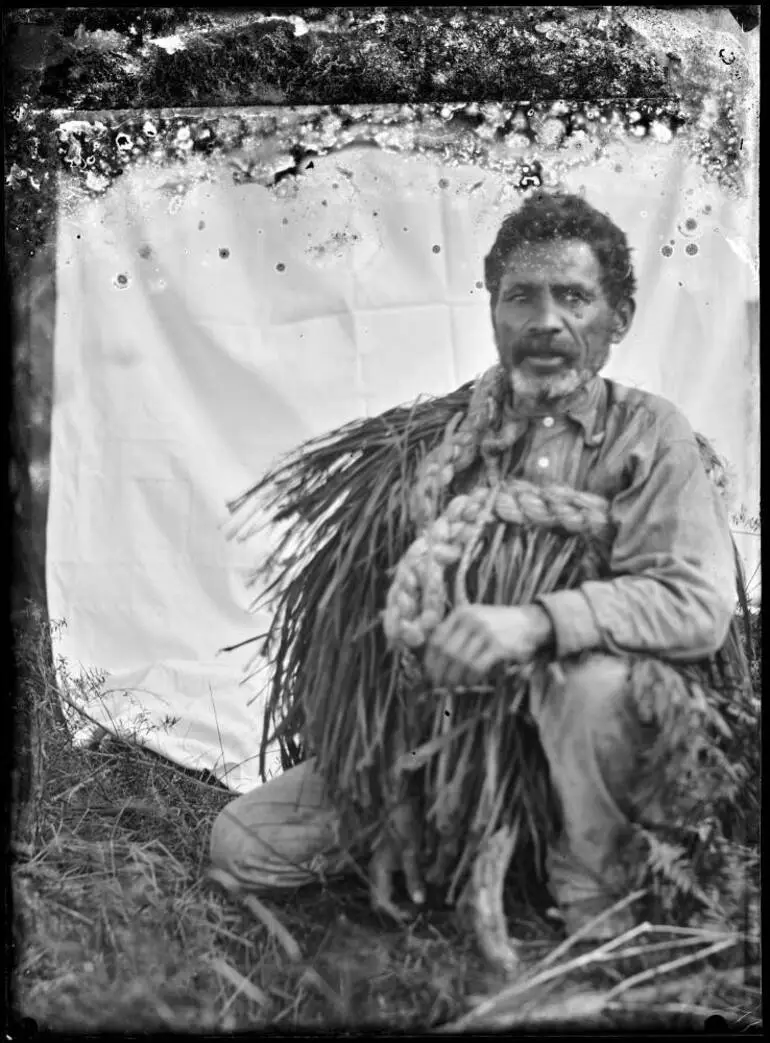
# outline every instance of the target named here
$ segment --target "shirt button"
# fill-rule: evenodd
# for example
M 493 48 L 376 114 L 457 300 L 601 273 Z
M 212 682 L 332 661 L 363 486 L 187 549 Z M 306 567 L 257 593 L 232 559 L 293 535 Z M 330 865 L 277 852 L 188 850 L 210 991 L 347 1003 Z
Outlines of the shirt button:
M 554 418 L 550 416 L 546 416 L 543 420 L 543 425 L 547 428 L 551 428 L 554 424 Z
M 541 469 L 546 469 L 549 465 L 549 459 L 546 457 L 542 457 L 538 459 L 537 464 Z

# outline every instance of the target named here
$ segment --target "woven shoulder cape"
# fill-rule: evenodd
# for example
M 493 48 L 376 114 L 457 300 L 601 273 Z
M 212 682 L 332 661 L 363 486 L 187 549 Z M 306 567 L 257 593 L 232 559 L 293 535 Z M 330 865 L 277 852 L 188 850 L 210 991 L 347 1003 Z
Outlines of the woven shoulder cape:
M 547 591 L 578 586 L 587 579 L 605 577 L 612 537 L 606 500 L 568 488 L 505 480 L 499 464 L 509 443 L 502 422 L 503 375 L 498 367 L 444 397 L 427 398 L 348 425 L 303 444 L 229 507 L 244 539 L 268 518 L 284 531 L 275 552 L 253 578 L 265 589 L 257 604 L 268 604 L 274 618 L 261 652 L 272 666 L 261 762 L 264 777 L 266 747 L 278 740 L 285 769 L 312 755 L 343 821 L 345 833 L 367 848 L 385 826 L 388 810 L 406 797 L 420 802 L 424 829 L 422 857 L 430 879 L 444 887 L 450 902 L 470 870 L 475 853 L 502 825 L 542 867 L 542 851 L 559 818 L 537 734 L 527 712 L 528 691 L 542 681 L 548 662 L 496 671 L 481 689 L 462 693 L 432 691 L 421 674 L 421 651 L 433 627 L 461 600 L 520 605 Z M 717 715 L 749 677 L 737 616 L 723 648 L 712 659 L 675 670 L 680 689 L 697 693 Z M 698 437 L 704 466 L 719 487 L 725 483 L 725 469 L 706 440 Z M 475 466 L 481 464 L 484 481 L 457 496 L 457 479 Z M 736 599 L 747 614 L 744 582 L 736 552 Z

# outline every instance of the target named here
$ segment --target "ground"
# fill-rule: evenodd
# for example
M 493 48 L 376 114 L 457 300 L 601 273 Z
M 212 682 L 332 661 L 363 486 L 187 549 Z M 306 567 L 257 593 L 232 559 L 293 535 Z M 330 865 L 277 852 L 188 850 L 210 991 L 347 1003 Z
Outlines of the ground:
M 43 737 L 40 781 L 32 831 L 17 846 L 13 875 L 15 957 L 14 1004 L 18 1016 L 58 1031 L 231 1031 L 264 1027 L 322 1029 L 327 1027 L 402 1029 L 497 1027 L 537 1023 L 563 1026 L 700 1028 L 714 1014 L 746 1032 L 761 1027 L 758 924 L 673 929 L 649 927 L 602 947 L 563 941 L 558 921 L 510 894 L 510 930 L 522 940 L 522 974 L 507 982 L 488 971 L 449 909 L 435 908 L 401 928 L 369 910 L 365 885 L 356 879 L 324 884 L 249 908 L 208 879 L 208 839 L 212 818 L 234 796 L 210 779 L 200 779 L 129 741 L 107 737 L 91 748 L 76 747 L 69 738 L 73 715 L 56 712 L 54 686 L 37 672 L 36 712 Z

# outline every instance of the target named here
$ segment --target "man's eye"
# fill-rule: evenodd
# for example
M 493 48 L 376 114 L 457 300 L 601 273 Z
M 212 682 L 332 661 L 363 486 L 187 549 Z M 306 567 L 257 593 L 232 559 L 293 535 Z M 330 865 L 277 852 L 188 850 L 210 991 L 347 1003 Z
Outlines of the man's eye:
M 519 303 L 527 300 L 527 294 L 521 291 L 515 291 L 509 293 L 505 296 L 505 300 Z
M 587 299 L 586 295 L 580 291 L 571 289 L 564 291 L 563 297 L 570 302 L 576 302 L 585 303 Z

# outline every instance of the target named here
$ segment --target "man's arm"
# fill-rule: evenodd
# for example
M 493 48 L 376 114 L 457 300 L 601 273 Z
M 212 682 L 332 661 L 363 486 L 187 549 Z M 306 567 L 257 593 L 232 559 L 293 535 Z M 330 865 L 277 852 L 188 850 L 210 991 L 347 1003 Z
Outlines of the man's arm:
M 588 581 L 576 590 L 554 592 L 536 600 L 551 616 L 557 656 L 562 657 L 588 650 L 658 654 L 673 660 L 698 659 L 716 653 L 725 639 L 734 610 L 735 565 L 726 512 L 717 491 L 706 474 L 692 429 L 682 415 L 674 411 L 659 420 L 636 448 L 637 465 L 631 486 L 614 499 L 611 510 L 616 532 L 611 558 L 612 580 Z

